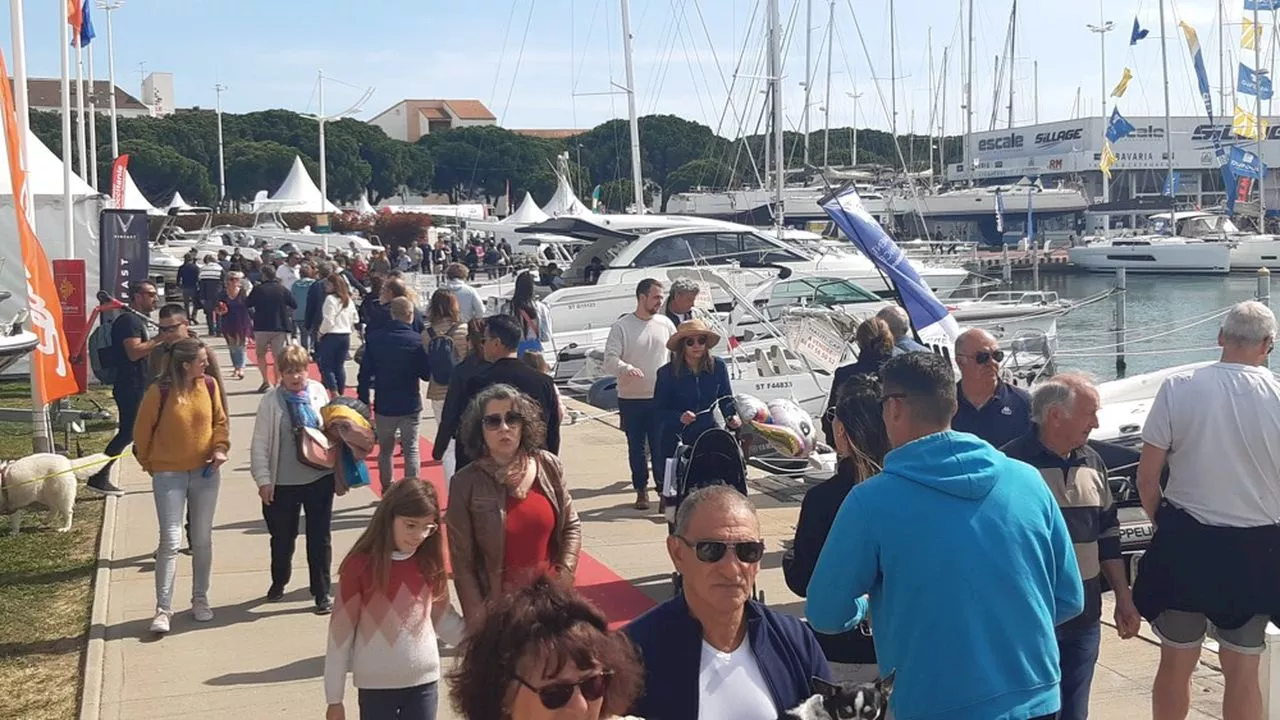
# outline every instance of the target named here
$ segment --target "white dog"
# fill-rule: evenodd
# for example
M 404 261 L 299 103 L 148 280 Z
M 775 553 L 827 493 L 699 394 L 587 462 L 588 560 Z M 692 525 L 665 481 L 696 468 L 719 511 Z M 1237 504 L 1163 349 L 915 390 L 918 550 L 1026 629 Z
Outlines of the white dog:
M 38 453 L 13 461 L 0 462 L 0 514 L 10 513 L 11 534 L 17 535 L 20 529 L 22 510 L 30 505 L 40 505 L 47 509 L 58 532 L 68 532 L 72 526 L 72 518 L 78 483 L 85 481 L 101 467 L 107 456 L 103 454 L 97 454 L 74 460 L 52 453 Z

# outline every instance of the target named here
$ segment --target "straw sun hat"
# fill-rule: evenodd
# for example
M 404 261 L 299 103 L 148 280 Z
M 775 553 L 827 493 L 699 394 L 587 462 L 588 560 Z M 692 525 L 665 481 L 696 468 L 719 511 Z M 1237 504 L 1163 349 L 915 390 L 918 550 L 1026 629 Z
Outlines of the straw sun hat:
M 721 341 L 721 336 L 710 329 L 703 320 L 695 318 L 681 323 L 674 335 L 670 337 L 666 344 L 667 349 L 672 352 L 677 352 L 686 339 L 692 336 L 703 335 L 707 336 L 707 346 L 709 350 Z

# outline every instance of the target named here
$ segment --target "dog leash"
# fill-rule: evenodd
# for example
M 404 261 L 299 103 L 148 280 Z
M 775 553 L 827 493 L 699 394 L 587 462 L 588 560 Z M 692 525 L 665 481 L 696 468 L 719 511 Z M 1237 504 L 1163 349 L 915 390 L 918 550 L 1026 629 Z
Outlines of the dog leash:
M 37 478 L 13 484 L 6 484 L 2 487 L 7 490 L 28 485 L 39 484 L 46 480 L 69 472 L 73 475 L 82 470 L 109 464 L 132 454 L 132 446 L 123 452 L 116 455 L 78 464 L 74 464 L 68 469 L 51 472 Z

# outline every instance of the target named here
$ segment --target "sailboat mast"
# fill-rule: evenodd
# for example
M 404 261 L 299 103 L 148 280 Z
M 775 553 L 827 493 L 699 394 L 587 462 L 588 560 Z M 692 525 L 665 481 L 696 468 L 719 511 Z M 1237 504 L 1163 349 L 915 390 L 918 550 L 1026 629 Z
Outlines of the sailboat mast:
M 834 41 L 834 26 L 835 0 L 831 0 L 829 7 L 829 16 L 827 30 L 827 46 L 824 117 L 823 152 L 823 168 L 829 168 L 829 144 L 831 100 L 832 57 Z
M 1159 0 L 1159 12 L 1164 108 L 1166 156 L 1167 162 L 1167 184 L 1170 188 L 1170 207 L 1173 208 L 1174 190 L 1172 185 L 1173 171 L 1172 133 L 1169 131 L 1170 125 L 1170 103 L 1167 58 L 1167 36 L 1165 24 L 1165 0 Z M 1102 112 L 1105 118 L 1105 106 Z
M 1008 127 L 1012 129 L 1014 122 L 1014 110 L 1015 76 L 1014 69 L 1015 65 L 1017 0 L 1013 0 L 1010 23 L 1009 58 L 1009 82 L 1008 115 Z
M 928 146 L 928 165 L 931 175 L 934 167 L 934 152 L 933 133 L 935 125 L 936 99 L 934 91 L 934 62 L 932 40 L 932 29 L 930 25 L 927 33 L 929 74 L 929 107 L 927 132 Z
M 810 164 L 810 154 L 809 141 L 811 129 L 810 123 L 811 93 L 813 81 L 812 60 L 813 0 L 806 0 L 805 64 L 805 86 L 803 124 L 803 163 L 807 170 Z
M 639 132 L 633 61 L 633 38 L 630 25 L 629 0 L 621 0 L 621 21 L 624 37 L 624 56 L 629 118 L 632 177 L 635 209 L 638 214 L 642 214 L 645 208 L 644 201 Z
M 969 0 L 968 17 L 968 46 L 965 90 L 966 96 L 965 102 L 966 118 L 964 160 L 969 177 L 970 186 L 974 185 L 973 173 L 975 168 L 975 164 L 972 149 L 973 115 L 974 40 L 974 0 Z
M 1263 157 L 1263 142 L 1266 130 L 1263 129 L 1261 105 L 1262 101 L 1261 92 L 1263 73 L 1261 65 L 1261 38 L 1255 36 L 1254 46 L 1255 64 L 1254 62 L 1255 85 L 1256 152 L 1263 171 L 1259 173 L 1258 182 L 1258 198 L 1259 202 L 1258 233 L 1265 233 L 1265 196 L 1264 192 L 1265 164 Z M 1259 27 L 1258 2 L 1253 5 L 1253 23 L 1255 27 Z
M 1224 54 L 1224 28 L 1226 22 L 1224 0 L 1219 0 L 1218 7 L 1219 22 L 1218 23 L 1218 51 L 1219 69 L 1219 90 L 1220 99 L 1219 108 L 1220 114 L 1224 114 L 1226 106 L 1225 63 Z
M 891 67 L 890 72 L 891 94 L 891 133 L 895 143 L 897 138 L 897 128 L 896 121 L 897 117 L 896 92 L 897 88 L 896 65 L 896 17 L 894 0 L 890 0 L 889 5 L 890 33 L 890 43 Z
M 949 75 L 949 47 L 944 47 L 942 59 L 941 76 L 941 93 L 939 127 L 939 167 L 942 176 L 945 180 L 946 157 L 945 153 L 946 133 L 946 123 L 947 91 Z
M 782 98 L 781 63 L 781 37 L 782 27 L 779 0 L 769 0 L 769 55 L 773 126 L 773 149 L 775 168 L 775 200 L 776 206 L 775 225 L 780 231 L 785 222 L 783 200 L 785 181 L 785 160 L 783 152 L 783 138 L 784 126 Z

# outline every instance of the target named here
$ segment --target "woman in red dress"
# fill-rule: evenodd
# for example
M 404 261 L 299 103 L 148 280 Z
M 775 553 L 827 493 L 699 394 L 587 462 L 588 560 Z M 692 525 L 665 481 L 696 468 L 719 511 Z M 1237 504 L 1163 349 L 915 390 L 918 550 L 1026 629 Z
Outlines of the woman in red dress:
M 448 543 L 456 590 L 469 628 L 478 626 L 485 603 L 495 596 L 528 584 L 540 576 L 550 575 L 572 583 L 581 544 L 581 525 L 564 482 L 563 466 L 556 456 L 540 448 L 546 432 L 538 403 L 510 385 L 500 384 L 483 389 L 471 402 L 461 424 L 460 437 L 470 457 L 479 458 L 457 472 L 450 485 L 447 517 Z

